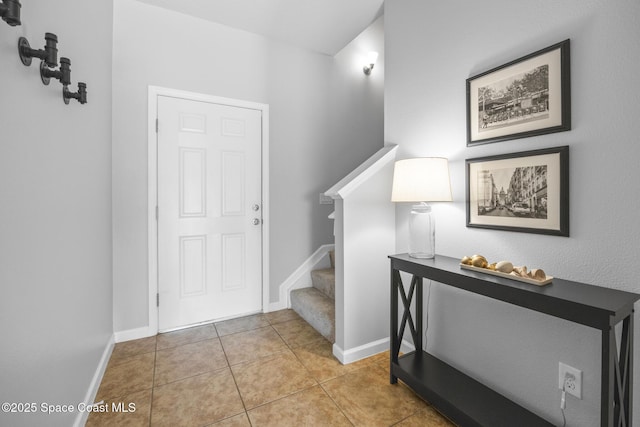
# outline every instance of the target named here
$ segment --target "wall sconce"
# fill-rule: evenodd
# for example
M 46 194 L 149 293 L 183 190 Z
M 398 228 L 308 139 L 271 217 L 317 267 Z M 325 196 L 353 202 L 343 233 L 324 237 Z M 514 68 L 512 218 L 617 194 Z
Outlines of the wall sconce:
M 365 75 L 370 75 L 372 70 L 373 69 L 378 56 L 378 52 L 372 51 L 367 54 L 367 62 L 365 66 L 364 64 L 363 71 Z
M 67 85 L 63 86 L 63 99 L 65 104 L 69 104 L 70 99 L 75 99 L 81 104 L 86 104 L 87 100 L 86 84 L 82 82 L 78 82 L 78 92 L 70 92 Z
M 0 17 L 11 26 L 16 26 L 21 25 L 20 16 L 21 3 L 17 0 L 2 0 L 2 4 L 0 4 Z
M 30 66 L 33 58 L 38 58 L 45 62 L 50 67 L 57 67 L 57 35 L 50 33 L 45 33 L 45 41 L 46 43 L 44 49 L 37 50 L 31 48 L 27 39 L 21 36 L 18 41 L 18 49 L 21 61 L 26 66 Z

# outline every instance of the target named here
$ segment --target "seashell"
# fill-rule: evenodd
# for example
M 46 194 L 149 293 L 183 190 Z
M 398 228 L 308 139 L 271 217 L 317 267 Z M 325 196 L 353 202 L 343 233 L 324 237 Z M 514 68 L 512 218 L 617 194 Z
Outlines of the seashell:
M 511 262 L 507 261 L 501 261 L 495 264 L 495 270 L 500 272 L 507 273 L 507 274 L 512 272 L 513 270 L 513 265 Z
M 473 266 L 477 267 L 486 268 L 488 264 L 487 259 L 480 255 L 474 255 L 471 260 Z
M 487 269 L 494 271 L 496 271 L 496 263 L 492 263 L 487 266 Z
M 513 272 L 517 273 L 515 274 L 521 277 L 528 277 L 527 272 L 527 268 L 526 266 L 522 266 L 520 267 L 513 267 Z
M 541 281 L 546 279 L 546 275 L 544 271 L 541 269 L 532 269 L 529 273 L 529 277 L 530 277 L 536 280 L 540 280 Z
M 469 256 L 464 256 L 461 261 L 461 263 L 467 265 L 471 265 L 472 258 L 468 257 Z

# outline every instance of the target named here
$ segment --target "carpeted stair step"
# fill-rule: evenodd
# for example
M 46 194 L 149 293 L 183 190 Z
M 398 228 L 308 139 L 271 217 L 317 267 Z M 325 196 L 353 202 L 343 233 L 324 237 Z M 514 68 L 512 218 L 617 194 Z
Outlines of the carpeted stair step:
M 328 269 L 320 269 L 311 271 L 312 286 L 320 291 L 328 297 L 335 300 L 335 268 L 330 268 Z
M 328 340 L 332 343 L 335 342 L 335 305 L 334 300 L 328 297 L 323 293 L 314 287 L 292 290 L 290 296 L 292 309 L 297 313 Z

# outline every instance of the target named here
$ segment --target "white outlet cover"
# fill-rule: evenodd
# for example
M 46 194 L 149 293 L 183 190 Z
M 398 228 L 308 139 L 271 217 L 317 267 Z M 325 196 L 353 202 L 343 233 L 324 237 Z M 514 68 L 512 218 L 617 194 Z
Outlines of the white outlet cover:
M 564 385 L 564 380 L 567 373 L 572 374 L 575 378 L 575 389 L 566 389 L 565 391 L 569 394 L 573 395 L 579 399 L 582 399 L 582 371 L 561 362 L 559 362 L 558 388 L 562 390 Z

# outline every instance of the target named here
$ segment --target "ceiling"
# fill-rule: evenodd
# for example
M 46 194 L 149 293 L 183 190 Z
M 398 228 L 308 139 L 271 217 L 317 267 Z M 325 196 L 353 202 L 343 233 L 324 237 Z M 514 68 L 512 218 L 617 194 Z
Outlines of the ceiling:
M 257 34 L 288 44 L 333 56 L 350 42 L 376 19 L 383 14 L 383 0 L 137 0 L 144 3 L 160 7 Z

